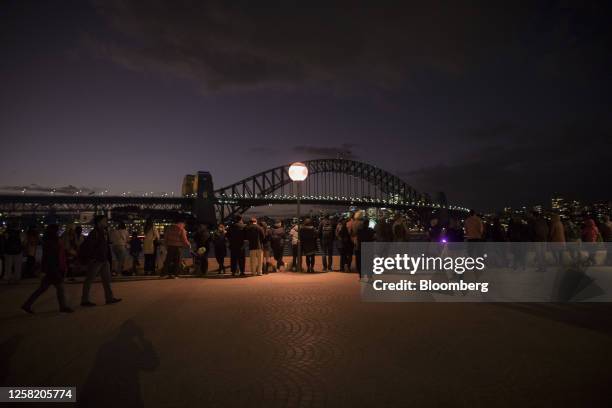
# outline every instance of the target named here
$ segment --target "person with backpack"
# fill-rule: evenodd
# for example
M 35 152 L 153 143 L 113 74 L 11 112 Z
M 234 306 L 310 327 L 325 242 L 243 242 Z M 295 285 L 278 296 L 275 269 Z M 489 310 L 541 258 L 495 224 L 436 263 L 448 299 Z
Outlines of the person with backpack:
M 66 306 L 65 294 L 63 280 L 67 270 L 67 258 L 63 243 L 59 236 L 59 225 L 52 224 L 47 227 L 43 237 L 43 250 L 41 262 L 41 268 L 43 275 L 40 287 L 35 290 L 22 306 L 23 310 L 28 313 L 33 314 L 32 306 L 37 299 L 52 285 L 56 287 L 57 298 L 59 306 L 59 311 L 63 313 L 71 313 L 74 311 L 70 307 Z
M 323 272 L 332 271 L 333 269 L 333 253 L 335 237 L 335 233 L 336 225 L 332 221 L 329 215 L 326 215 L 319 225 L 318 235 L 321 243 L 322 255 Z
M 224 224 L 219 224 L 214 234 L 213 238 L 213 242 L 215 257 L 219 267 L 218 272 L 220 274 L 225 274 L 225 269 L 224 260 L 227 254 L 227 235 L 226 230 Z
M 274 223 L 274 228 L 270 229 L 270 241 L 272 249 L 274 259 L 276 260 L 276 270 L 279 271 L 284 267 L 283 256 L 283 252 L 285 241 L 285 237 L 286 233 L 281 221 L 279 220 Z
M 94 218 L 94 228 L 85 239 L 79 250 L 79 257 L 82 263 L 87 265 L 86 277 L 83 285 L 81 302 L 81 306 L 88 307 L 96 306 L 96 304 L 90 301 L 90 289 L 94 278 L 99 274 L 101 278 L 105 295 L 106 304 L 113 304 L 121 301 L 123 299 L 114 297 L 111 286 L 111 282 L 110 261 L 111 257 L 109 247 L 109 243 L 106 229 L 108 221 L 107 217 L 103 215 L 99 215 Z
M 4 279 L 8 281 L 8 283 L 15 283 L 21 279 L 21 275 L 23 258 L 23 252 L 24 246 L 21 233 L 13 224 L 5 231 L 4 250 L 4 256 L 5 262 L 4 269 Z

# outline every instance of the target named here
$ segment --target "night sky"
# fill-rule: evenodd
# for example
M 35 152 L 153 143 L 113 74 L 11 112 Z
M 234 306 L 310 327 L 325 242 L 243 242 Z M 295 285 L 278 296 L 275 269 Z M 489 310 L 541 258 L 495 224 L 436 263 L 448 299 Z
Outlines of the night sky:
M 71 185 L 87 189 L 106 189 L 118 194 L 124 191 L 179 192 L 183 174 L 211 170 L 217 188 L 265 169 L 298 160 L 339 156 L 369 162 L 399 175 L 420 191 L 445 191 L 450 203 L 486 209 L 548 202 L 554 194 L 591 201 L 611 199 L 612 81 L 611 2 L 506 2 L 506 8 L 488 2 L 396 2 L 401 6 L 372 7 L 383 2 L 347 2 L 336 7 L 318 7 L 312 2 L 201 2 L 120 0 L 104 2 L 66 1 L 1 1 L 0 6 L 0 184 L 5 191 L 34 183 L 45 189 Z

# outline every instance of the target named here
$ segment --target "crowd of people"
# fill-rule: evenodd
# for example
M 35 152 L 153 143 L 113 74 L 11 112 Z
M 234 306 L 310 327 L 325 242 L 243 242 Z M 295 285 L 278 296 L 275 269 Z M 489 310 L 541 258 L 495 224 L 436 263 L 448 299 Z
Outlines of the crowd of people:
M 315 256 L 321 256 L 322 271 L 361 272 L 361 244 L 365 242 L 406 242 L 415 240 L 414 226 L 407 216 L 400 214 L 371 222 L 362 210 L 343 215 L 324 215 L 320 217 L 306 217 L 302 222 L 251 218 L 245 220 L 238 214 L 229 225 L 219 224 L 213 229 L 204 224 L 196 224 L 188 234 L 186 220 L 180 219 L 160 232 L 151 219 L 145 222 L 143 231 L 129 231 L 125 223 L 119 222 L 111 229 L 105 216 L 96 216 L 92 230 L 85 236 L 80 225 L 68 224 L 61 233 L 57 224 L 47 225 L 41 240 L 39 230 L 33 227 L 24 232 L 11 224 L 0 236 L 0 255 L 3 279 L 11 283 L 35 276 L 37 247 L 42 246 L 40 269 L 43 278 L 40 286 L 24 304 L 23 309 L 30 313 L 35 300 L 51 286 L 55 286 L 61 311 L 72 311 L 66 304 L 63 286 L 64 279 L 75 281 L 75 276 L 84 276 L 81 306 L 95 306 L 88 295 L 94 278 L 99 275 L 104 289 L 106 304 L 116 303 L 122 299 L 114 297 L 111 286 L 111 277 L 115 275 L 136 275 L 140 269 L 140 259 L 144 258 L 142 273 L 146 275 L 163 275 L 170 279 L 186 273 L 204 275 L 208 273 L 210 253 L 214 253 L 219 274 L 226 274 L 226 258 L 229 252 L 229 269 L 233 276 L 246 277 L 246 261 L 248 257 L 250 273 L 255 276 L 285 270 L 315 273 Z M 425 231 L 424 240 L 432 242 L 532 242 L 536 247 L 536 257 L 541 258 L 545 250 L 544 243 L 611 241 L 612 223 L 607 215 L 598 224 L 591 218 L 586 218 L 581 226 L 553 214 L 549 221 L 536 211 L 526 217 L 514 217 L 504 224 L 498 217 L 486 222 L 471 210 L 464 221 L 452 217 L 444 222 L 434 215 Z M 290 255 L 291 265 L 285 265 L 284 258 L 286 248 Z M 334 269 L 334 254 L 340 255 L 338 268 Z M 193 267 L 186 267 L 185 258 L 191 258 Z M 591 253 L 586 262 L 595 262 Z M 560 257 L 559 252 L 553 252 L 554 256 Z M 520 260 L 520 253 L 513 258 Z

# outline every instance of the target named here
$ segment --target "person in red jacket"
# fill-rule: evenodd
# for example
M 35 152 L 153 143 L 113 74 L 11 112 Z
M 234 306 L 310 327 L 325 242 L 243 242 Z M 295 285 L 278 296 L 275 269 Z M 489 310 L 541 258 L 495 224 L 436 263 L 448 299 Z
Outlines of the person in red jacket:
M 52 284 L 56 287 L 57 297 L 60 309 L 60 312 L 69 313 L 73 313 L 72 309 L 66 306 L 63 282 L 64 277 L 67 270 L 67 264 L 66 253 L 63 244 L 59 238 L 59 228 L 57 224 L 53 224 L 48 226 L 43 237 L 43 249 L 41 265 L 43 276 L 40 287 L 34 292 L 22 306 L 22 309 L 28 313 L 33 314 L 32 305 Z

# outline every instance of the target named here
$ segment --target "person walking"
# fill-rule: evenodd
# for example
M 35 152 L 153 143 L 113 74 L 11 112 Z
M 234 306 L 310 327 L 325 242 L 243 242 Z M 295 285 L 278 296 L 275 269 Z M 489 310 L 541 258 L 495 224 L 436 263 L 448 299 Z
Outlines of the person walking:
M 73 313 L 72 309 L 66 306 L 65 293 L 63 283 L 64 276 L 67 269 L 67 262 L 65 250 L 62 241 L 59 236 L 59 226 L 55 224 L 50 224 L 46 229 L 43 238 L 43 250 L 41 262 L 41 269 L 43 276 L 40 286 L 31 295 L 22 306 L 22 309 L 28 313 L 33 314 L 32 306 L 37 299 L 52 285 L 56 287 L 57 298 L 59 306 L 59 311 L 63 313 Z
M 291 241 L 292 257 L 292 265 L 291 270 L 295 272 L 298 268 L 298 261 L 301 265 L 301 259 L 297 260 L 298 256 L 299 236 L 298 231 L 299 231 L 299 227 L 297 223 L 295 223 L 289 232 L 290 237 Z
M 153 275 L 156 273 L 156 269 L 157 247 L 159 246 L 160 236 L 158 229 L 155 227 L 152 219 L 147 219 L 144 228 L 143 250 L 144 256 L 144 275 Z
M 317 248 L 316 236 L 317 234 L 312 222 L 311 218 L 306 218 L 299 232 L 299 239 L 301 247 L 301 252 L 306 258 L 307 273 L 314 273 L 315 256 Z
M 116 268 L 113 270 L 118 274 L 126 275 L 128 274 L 125 268 L 125 262 L 127 258 L 127 250 L 129 238 L 129 234 L 126 227 L 125 223 L 120 222 L 117 228 L 112 230 L 110 234 L 110 238 L 112 249 L 112 254 L 114 255 L 116 262 Z
M 250 268 L 252 275 L 256 275 L 259 276 L 263 274 L 262 268 L 263 258 L 263 251 L 264 231 L 258 223 L 256 218 L 253 217 L 250 224 L 245 228 L 245 237 L 249 245 L 249 250 Z
M 276 262 L 276 271 L 281 271 L 284 266 L 283 257 L 283 251 L 285 243 L 285 237 L 286 233 L 281 221 L 277 220 L 274 225 L 274 227 L 270 229 L 270 240 L 273 256 Z
M 566 241 L 564 227 L 561 221 L 559 214 L 553 214 L 551 217 L 551 222 L 549 234 L 549 240 L 551 244 L 552 253 L 556 263 L 561 266 L 563 259 L 563 254 L 565 250 L 565 243 Z
M 208 258 L 210 251 L 211 234 L 210 233 L 207 226 L 204 224 L 199 224 L 196 232 L 194 236 L 194 240 L 196 248 L 196 261 L 197 273 L 200 275 L 206 275 L 209 267 Z
M 318 233 L 321 244 L 323 272 L 332 271 L 333 269 L 333 254 L 335 237 L 335 233 L 336 225 L 332 221 L 329 215 L 326 215 L 319 225 Z
M 111 284 L 110 262 L 111 258 L 109 250 L 107 231 L 106 231 L 108 220 L 105 215 L 99 215 L 94 218 L 94 228 L 89 234 L 81 246 L 79 253 L 79 258 L 87 264 L 87 271 L 85 280 L 83 286 L 81 301 L 81 306 L 90 307 L 97 305 L 90 301 L 90 289 L 94 278 L 99 274 L 101 278 L 105 295 L 106 304 L 113 304 L 121 301 L 121 298 L 115 298 L 112 291 Z
M 138 231 L 133 231 L 129 244 L 130 248 L 130 255 L 132 258 L 132 266 L 131 275 L 137 275 L 137 269 L 140 265 L 139 261 L 140 255 L 142 251 L 143 244 L 138 235 Z
M 224 260 L 227 254 L 227 242 L 228 242 L 226 230 L 224 224 L 219 224 L 213 236 L 213 244 L 215 256 L 217 262 L 219 267 L 218 272 L 220 274 L 225 274 L 225 269 Z
M 167 227 L 164 236 L 165 245 L 167 249 L 167 251 L 164 268 L 168 279 L 177 278 L 181 269 L 182 253 L 183 248 L 192 248 L 187 236 L 185 228 L 185 220 L 180 219 L 175 223 Z
M 246 238 L 245 233 L 245 225 L 240 215 L 236 215 L 234 222 L 228 229 L 227 238 L 229 243 L 230 255 L 230 269 L 233 276 L 245 276 L 245 242 Z
M 4 279 L 8 281 L 8 283 L 17 283 L 21 278 L 24 243 L 20 232 L 14 225 L 10 225 L 5 232 L 4 249 L 4 257 L 5 261 L 4 268 Z

